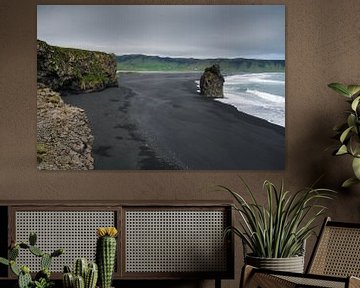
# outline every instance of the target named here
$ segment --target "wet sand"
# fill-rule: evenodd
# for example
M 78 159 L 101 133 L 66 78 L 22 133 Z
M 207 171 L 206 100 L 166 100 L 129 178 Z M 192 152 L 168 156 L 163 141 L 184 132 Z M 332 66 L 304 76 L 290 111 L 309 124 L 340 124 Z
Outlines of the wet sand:
M 285 129 L 261 119 L 240 112 L 234 107 L 200 96 L 196 91 L 196 85 L 194 81 L 200 79 L 200 74 L 196 73 L 119 73 L 119 88 L 109 88 L 99 92 L 64 96 L 64 101 L 82 108 L 86 111 L 95 137 L 93 151 L 95 162 L 95 169 L 112 170 L 154 169 L 169 170 L 179 169 L 200 170 L 280 170 L 285 168 Z

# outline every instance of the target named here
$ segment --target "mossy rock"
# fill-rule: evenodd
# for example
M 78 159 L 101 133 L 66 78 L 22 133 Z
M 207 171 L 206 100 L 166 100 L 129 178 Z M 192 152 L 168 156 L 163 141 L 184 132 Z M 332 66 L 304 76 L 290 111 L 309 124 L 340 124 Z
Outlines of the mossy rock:
M 62 100 L 60 96 L 58 95 L 51 95 L 53 96 L 48 97 L 48 101 L 51 103 L 56 104 L 60 104 Z
M 48 150 L 46 146 L 46 144 L 42 143 L 37 143 L 36 146 L 37 158 L 37 162 L 40 163 L 43 161 L 45 155 L 47 154 Z
M 117 65 L 115 55 L 100 52 L 69 48 L 58 47 L 49 45 L 43 41 L 38 40 L 37 45 L 37 54 L 38 82 L 46 85 L 56 91 L 68 91 L 77 93 L 95 91 L 103 89 L 106 87 L 117 86 L 117 80 L 116 73 Z

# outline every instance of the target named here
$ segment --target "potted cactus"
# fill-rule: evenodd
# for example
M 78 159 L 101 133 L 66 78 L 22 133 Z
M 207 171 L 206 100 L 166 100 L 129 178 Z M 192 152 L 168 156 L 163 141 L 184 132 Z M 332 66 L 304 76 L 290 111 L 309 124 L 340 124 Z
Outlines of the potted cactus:
M 98 268 L 96 263 L 90 262 L 90 263 L 84 258 L 79 258 L 75 262 L 73 271 L 72 273 L 70 267 L 66 266 L 64 267 L 63 280 L 63 288 L 95 288 L 97 283 L 98 275 Z
M 54 284 L 50 279 L 50 266 L 54 257 L 57 257 L 63 254 L 63 249 L 58 249 L 51 253 L 47 253 L 43 252 L 40 248 L 36 246 L 37 238 L 36 233 L 30 233 L 29 239 L 29 243 L 20 242 L 20 243 L 12 242 L 8 252 L 8 259 L 0 257 L 0 263 L 5 265 L 10 266 L 11 271 L 18 277 L 18 288 L 48 288 L 53 286 Z M 24 249 L 27 250 L 34 255 L 40 258 L 40 263 L 41 269 L 35 276 L 34 281 L 32 278 L 30 273 L 30 269 L 27 265 L 19 266 L 16 262 L 20 249 Z
M 117 244 L 116 237 L 118 233 L 117 229 L 114 227 L 101 227 L 97 229 L 97 237 L 98 235 L 96 250 L 96 261 L 98 266 L 99 272 L 99 288 L 111 288 L 112 277 L 114 270 L 116 255 L 116 248 Z

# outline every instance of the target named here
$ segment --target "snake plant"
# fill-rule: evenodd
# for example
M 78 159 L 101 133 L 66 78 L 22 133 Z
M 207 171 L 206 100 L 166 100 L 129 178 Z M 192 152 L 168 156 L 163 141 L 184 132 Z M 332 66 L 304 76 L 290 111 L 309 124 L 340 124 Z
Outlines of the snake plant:
M 331 199 L 334 191 L 327 189 L 323 189 L 305 188 L 294 193 L 285 190 L 282 182 L 280 189 L 275 186 L 271 181 L 266 180 L 263 185 L 267 195 L 267 201 L 266 205 L 260 204 L 247 184 L 241 179 L 244 185 L 245 192 L 250 197 L 251 201 L 247 201 L 242 195 L 224 186 L 218 186 L 223 190 L 228 192 L 235 198 L 235 203 L 233 207 L 240 215 L 239 227 L 232 226 L 225 229 L 225 234 L 232 232 L 243 240 L 244 245 L 248 245 L 254 257 L 279 258 L 285 258 L 297 256 L 302 254 L 303 246 L 306 239 L 310 237 L 317 225 L 315 220 L 324 213 L 326 207 L 318 204 L 318 200 L 327 199 Z

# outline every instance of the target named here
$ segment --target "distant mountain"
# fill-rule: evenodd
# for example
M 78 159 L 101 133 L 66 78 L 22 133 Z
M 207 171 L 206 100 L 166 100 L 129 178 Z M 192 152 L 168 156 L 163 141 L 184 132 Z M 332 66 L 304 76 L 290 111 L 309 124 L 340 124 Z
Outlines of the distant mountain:
M 221 71 L 226 73 L 243 72 L 284 72 L 285 68 L 285 60 L 263 60 L 239 58 L 234 58 L 230 59 L 226 58 L 208 59 L 182 58 L 176 58 L 153 56 L 149 56 L 138 54 L 134 54 L 132 55 L 128 55 L 116 56 L 118 62 L 117 67 L 118 70 L 129 71 L 202 71 L 206 68 L 216 63 L 220 65 Z

